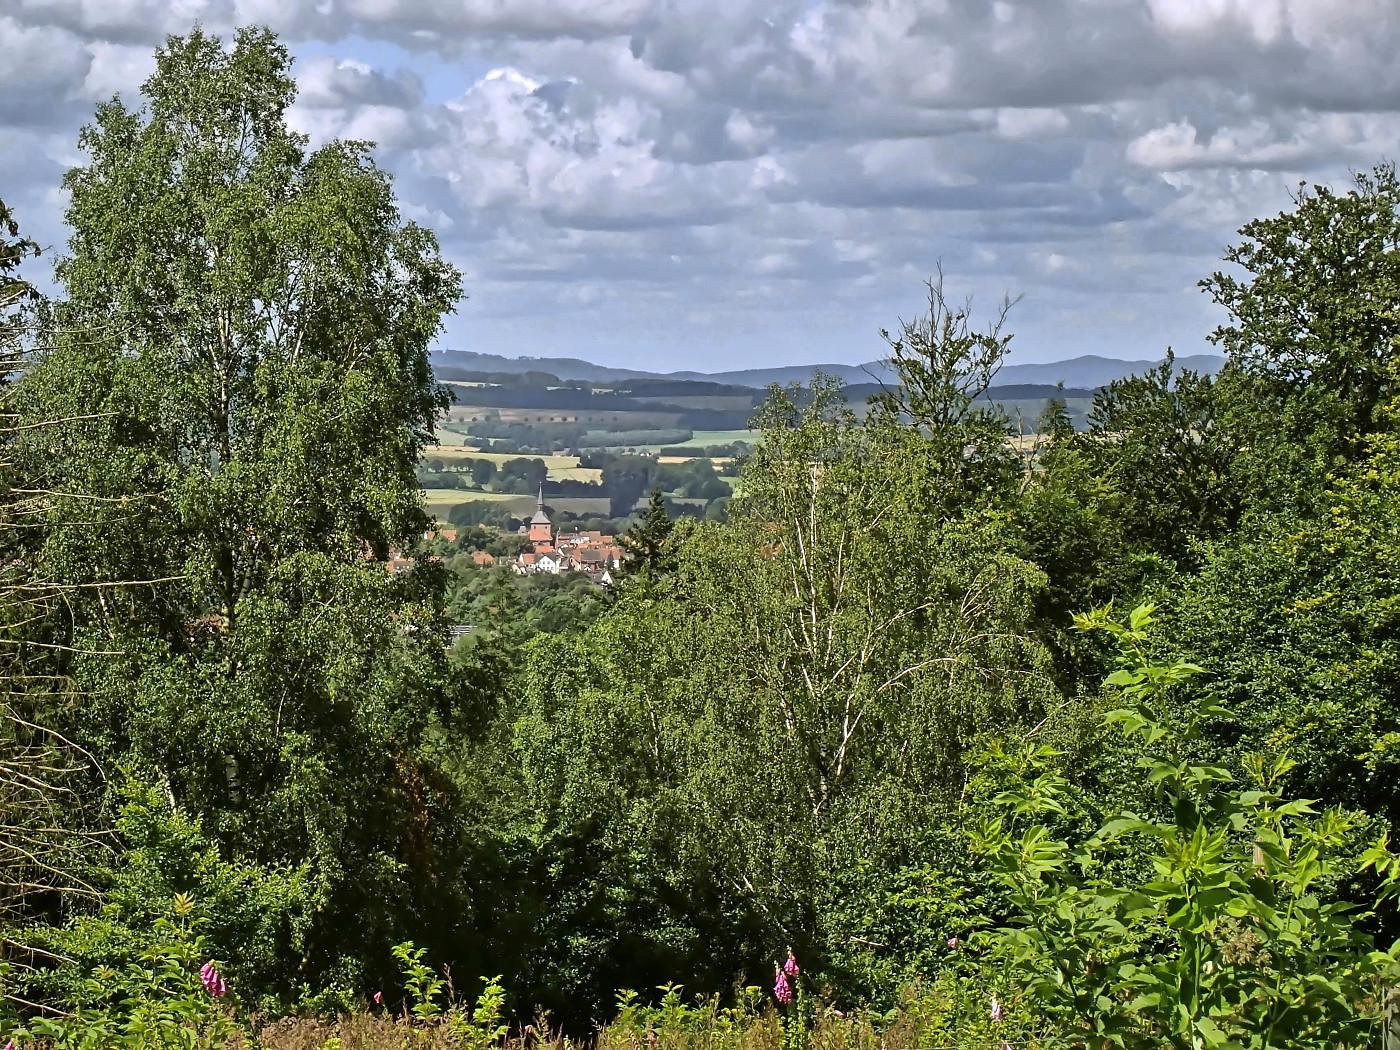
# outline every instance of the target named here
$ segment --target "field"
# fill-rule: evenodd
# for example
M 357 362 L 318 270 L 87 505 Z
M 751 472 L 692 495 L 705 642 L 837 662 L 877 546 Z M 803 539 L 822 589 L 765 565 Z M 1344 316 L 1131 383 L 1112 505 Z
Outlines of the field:
M 431 488 L 423 490 L 428 513 L 444 517 L 454 506 L 474 502 L 504 503 L 512 514 L 519 516 L 527 515 L 535 509 L 537 499 L 535 495 L 523 495 L 504 493 L 496 493 L 450 488 Z M 546 499 L 547 506 L 556 513 L 566 512 L 578 515 L 607 515 L 610 510 L 610 500 L 604 497 L 555 497 Z
M 689 396 L 637 395 L 633 399 L 644 404 L 650 403 L 671 405 L 681 408 L 702 410 L 706 409 L 726 411 L 744 411 L 753 409 L 753 395 L 711 395 Z
M 439 445 L 436 447 L 447 446 L 460 446 L 469 443 L 471 439 L 465 430 L 440 420 L 436 427 L 436 435 Z
M 752 445 L 758 443 L 760 432 L 746 429 L 740 430 L 706 431 L 694 431 L 692 438 L 688 441 L 679 443 L 671 447 L 688 448 L 702 448 L 710 446 L 725 445 L 740 441 L 746 442 Z
M 570 408 L 531 408 L 455 405 L 448 409 L 447 418 L 455 422 L 497 421 L 501 423 L 556 424 L 577 424 L 613 428 L 640 429 L 656 427 L 669 428 L 677 426 L 683 413 L 647 410 Z
M 498 466 L 507 461 L 517 459 L 543 460 L 547 468 L 549 481 L 581 481 L 591 483 L 601 483 L 602 473 L 600 468 L 583 468 L 578 457 L 566 455 L 544 454 L 478 452 L 470 445 L 440 445 L 428 447 L 424 454 L 424 460 L 435 458 L 450 464 L 455 460 L 470 459 L 489 460 Z

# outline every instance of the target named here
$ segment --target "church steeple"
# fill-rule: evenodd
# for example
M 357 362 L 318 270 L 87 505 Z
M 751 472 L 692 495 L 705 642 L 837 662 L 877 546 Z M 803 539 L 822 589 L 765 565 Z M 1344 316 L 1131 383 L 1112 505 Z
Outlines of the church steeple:
M 553 534 L 552 523 L 546 511 L 543 496 L 543 481 L 540 486 L 537 502 L 537 509 L 530 522 L 528 537 L 533 544 L 553 544 Z

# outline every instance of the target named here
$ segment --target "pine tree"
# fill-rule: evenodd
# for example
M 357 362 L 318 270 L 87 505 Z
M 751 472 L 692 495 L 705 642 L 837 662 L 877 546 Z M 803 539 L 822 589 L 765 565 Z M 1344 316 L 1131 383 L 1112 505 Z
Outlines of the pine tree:
M 663 575 L 672 567 L 674 557 L 667 543 L 676 525 L 667 512 L 664 496 L 659 486 L 652 489 L 647 507 L 640 519 L 631 526 L 621 540 L 622 546 L 629 556 L 625 570 L 628 575 L 643 574 L 654 577 Z

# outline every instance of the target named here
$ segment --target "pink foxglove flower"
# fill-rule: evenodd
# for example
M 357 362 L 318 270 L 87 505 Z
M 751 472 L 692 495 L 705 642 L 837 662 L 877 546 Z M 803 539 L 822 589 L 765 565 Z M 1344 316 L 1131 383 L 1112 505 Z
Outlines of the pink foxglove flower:
M 382 991 L 377 991 L 373 994 L 372 998 L 375 1005 L 382 1005 L 384 997 Z
M 1000 1022 L 1003 1018 L 1003 1008 L 996 996 L 992 995 L 990 1002 L 990 1019 L 994 1022 Z
M 16 1050 L 13 1040 L 8 1040 L 4 1046 L 3 1050 Z
M 214 998 L 223 997 L 227 991 L 226 983 L 215 966 L 211 959 L 200 970 L 200 980 L 207 993 Z
M 947 940 L 948 949 L 955 950 L 960 946 L 960 937 L 954 936 Z
M 775 964 L 775 973 L 774 996 L 780 1004 L 786 1005 L 792 1002 L 792 990 L 786 975 L 780 967 Z
M 794 978 L 800 973 L 800 969 L 794 954 L 790 948 L 787 954 L 787 958 L 782 968 L 785 975 L 790 978 Z

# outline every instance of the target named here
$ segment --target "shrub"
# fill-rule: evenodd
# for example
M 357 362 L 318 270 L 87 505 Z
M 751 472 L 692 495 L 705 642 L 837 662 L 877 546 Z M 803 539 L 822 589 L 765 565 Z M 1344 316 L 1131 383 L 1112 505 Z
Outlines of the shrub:
M 1051 836 L 1046 822 L 1063 811 L 1064 781 L 1037 751 L 1033 777 L 997 798 L 1001 813 L 983 822 L 973 844 L 995 869 L 1017 914 L 1013 922 L 987 936 L 995 954 L 1070 1045 L 1098 1047 L 1361 1047 L 1375 1040 L 1382 987 L 1400 972 L 1395 950 L 1378 952 L 1363 929 L 1372 912 L 1330 898 L 1329 889 L 1351 866 L 1341 849 L 1354 818 L 1334 809 L 1318 815 L 1308 800 L 1288 800 L 1277 786 L 1292 764 L 1284 755 L 1255 756 L 1244 763 L 1252 786 L 1242 787 L 1227 769 L 1189 762 L 1185 750 L 1213 710 L 1199 707 L 1175 733 L 1165 719 L 1166 694 L 1202 669 L 1183 661 L 1154 663 L 1147 650 L 1154 609 L 1144 605 L 1124 625 L 1103 610 L 1077 619 L 1076 627 L 1109 633 L 1119 644 L 1118 668 L 1106 681 L 1127 703 L 1105 717 L 1141 744 L 1139 764 L 1158 794 L 1163 816 L 1119 815 L 1079 848 Z M 1103 874 L 1139 839 L 1149 844 L 1151 873 L 1136 882 Z M 1395 870 L 1394 859 L 1379 846 L 1366 860 L 1389 874 Z

